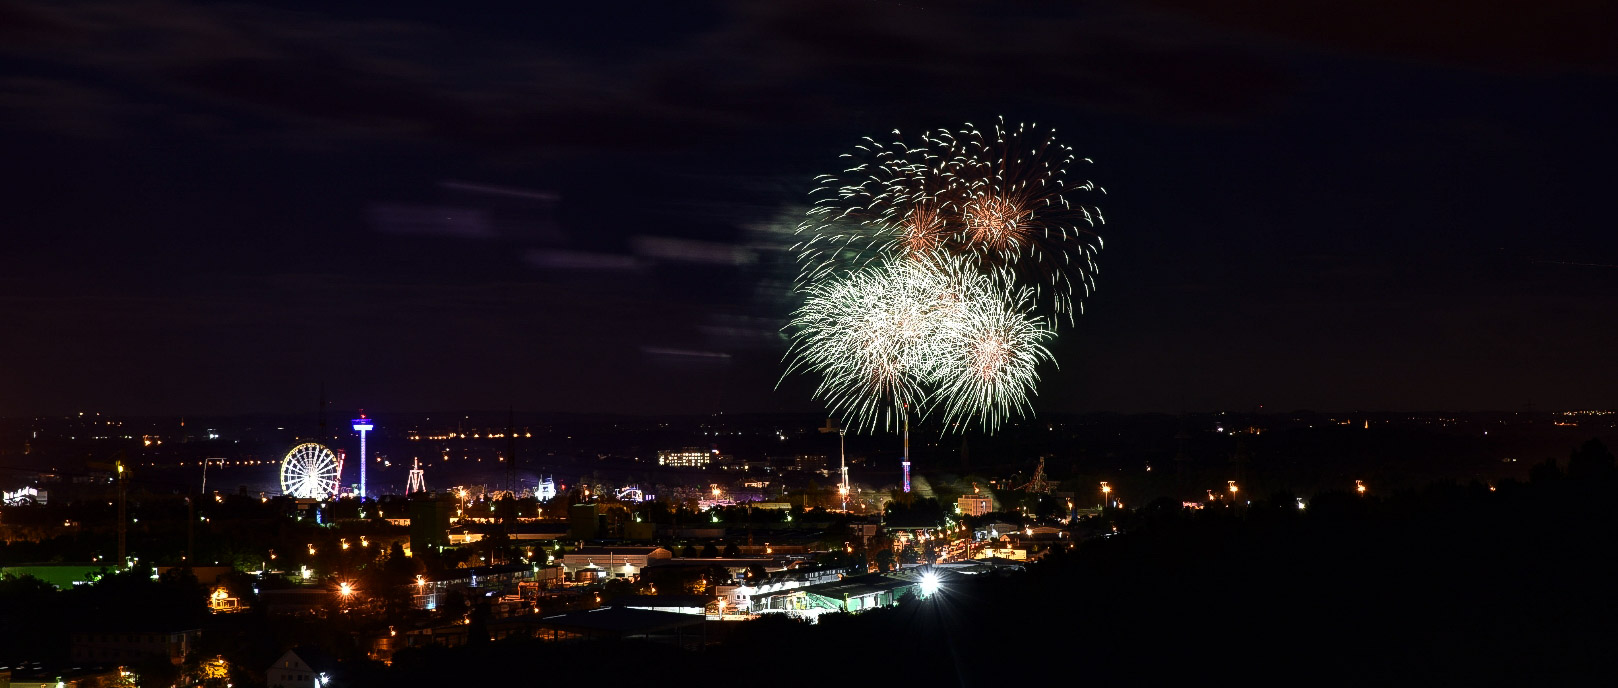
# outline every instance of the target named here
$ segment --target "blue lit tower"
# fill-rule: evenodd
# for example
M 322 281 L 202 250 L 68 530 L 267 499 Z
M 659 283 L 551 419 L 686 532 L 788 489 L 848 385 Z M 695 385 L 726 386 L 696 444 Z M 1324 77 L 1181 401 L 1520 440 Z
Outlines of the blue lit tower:
M 352 428 L 360 434 L 360 450 L 359 454 L 360 466 L 360 476 L 358 488 L 358 496 L 363 501 L 367 494 L 366 472 L 367 466 L 367 453 L 366 449 L 367 433 L 374 428 L 373 422 L 362 413 L 360 418 L 352 420 Z

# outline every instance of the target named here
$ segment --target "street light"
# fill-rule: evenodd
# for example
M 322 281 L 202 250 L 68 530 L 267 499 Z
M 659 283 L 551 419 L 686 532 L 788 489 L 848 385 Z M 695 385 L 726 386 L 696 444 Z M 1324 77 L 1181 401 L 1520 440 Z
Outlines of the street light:
M 1356 492 L 1362 495 L 1366 493 L 1367 489 L 1362 480 L 1356 480 Z
M 1228 481 L 1228 488 L 1233 500 L 1234 500 L 1235 495 L 1239 490 L 1235 480 Z
M 920 580 L 920 586 L 923 598 L 929 598 L 937 592 L 940 586 L 940 581 L 936 573 L 930 571 L 923 574 Z
M 1103 508 L 1110 502 L 1110 493 L 1112 489 L 1107 481 L 1102 481 L 1100 484 L 1103 495 Z
M 339 587 L 339 594 L 346 598 L 352 596 L 354 590 L 350 582 L 342 582 Z

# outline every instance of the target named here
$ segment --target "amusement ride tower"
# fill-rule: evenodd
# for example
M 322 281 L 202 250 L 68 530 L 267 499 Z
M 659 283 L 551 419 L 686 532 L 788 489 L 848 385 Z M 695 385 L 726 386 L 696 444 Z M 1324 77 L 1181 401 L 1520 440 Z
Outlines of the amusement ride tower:
M 362 502 L 366 498 L 367 486 L 366 478 L 367 464 L 367 433 L 374 428 L 373 422 L 362 413 L 360 418 L 352 420 L 352 428 L 360 434 L 360 451 L 359 455 L 360 465 L 360 477 L 358 487 L 358 495 Z
M 420 466 L 418 457 L 413 460 L 413 466 L 408 475 L 408 481 L 405 491 L 406 495 L 416 492 L 425 492 L 424 471 Z

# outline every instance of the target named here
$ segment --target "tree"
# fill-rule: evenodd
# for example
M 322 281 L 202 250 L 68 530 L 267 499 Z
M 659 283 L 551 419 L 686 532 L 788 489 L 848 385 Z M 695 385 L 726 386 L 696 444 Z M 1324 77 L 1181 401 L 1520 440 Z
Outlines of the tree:
M 1618 470 L 1615 466 L 1615 458 L 1599 439 L 1591 439 L 1572 452 L 1567 465 L 1567 476 L 1579 480 L 1610 480 Z
M 468 603 L 464 593 L 459 590 L 450 590 L 445 593 L 438 608 L 447 620 L 453 621 L 464 617 L 468 611 Z
M 694 558 L 698 556 L 698 552 L 694 546 L 688 543 L 680 552 L 680 557 Z
M 919 554 L 916 548 L 913 544 L 905 544 L 898 556 L 898 559 L 901 564 L 908 565 L 913 565 L 919 562 Z
M 1531 469 L 1529 474 L 1530 482 L 1534 484 L 1542 485 L 1560 480 L 1563 476 L 1562 472 L 1554 458 L 1550 458 L 1536 465 Z
M 723 552 L 723 556 L 728 557 L 735 557 L 740 555 L 739 548 L 733 543 L 727 543 Z
M 710 566 L 705 577 L 710 585 L 718 585 L 727 583 L 731 580 L 731 576 L 728 570 L 723 567 L 717 566 Z
M 701 556 L 705 558 L 715 558 L 719 556 L 719 551 L 711 542 L 702 549 Z
M 138 684 L 144 688 L 152 688 L 172 686 L 181 678 L 182 668 L 172 664 L 166 656 L 153 656 L 147 658 L 136 660 L 132 667 L 132 671 L 137 677 Z
M 604 603 L 610 602 L 619 598 L 636 594 L 634 587 L 627 579 L 618 578 L 614 578 L 607 581 L 604 585 L 602 591 L 602 599 Z
M 893 569 L 895 560 L 895 555 L 891 548 L 885 547 L 876 551 L 875 556 L 875 561 L 880 572 L 888 572 Z
M 484 645 L 490 642 L 489 622 L 493 619 L 492 607 L 488 601 L 482 601 L 472 609 L 468 620 L 467 641 L 469 645 Z
M 399 614 L 407 612 L 413 605 L 413 591 L 412 584 L 417 573 L 417 565 L 413 559 L 405 556 L 402 546 L 398 543 L 394 543 L 385 559 L 367 566 L 362 583 L 365 592 L 380 599 L 390 614 Z

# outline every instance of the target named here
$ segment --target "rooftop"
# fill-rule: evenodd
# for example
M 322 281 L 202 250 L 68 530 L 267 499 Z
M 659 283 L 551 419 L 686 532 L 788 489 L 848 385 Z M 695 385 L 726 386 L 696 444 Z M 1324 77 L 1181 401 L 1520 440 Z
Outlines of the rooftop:
M 663 607 L 703 607 L 714 600 L 713 596 L 693 595 L 671 595 L 640 595 L 626 596 L 613 600 L 612 604 L 616 606 L 636 608 Z
M 538 622 L 539 626 L 575 632 L 617 634 L 622 635 L 646 633 L 704 624 L 704 620 L 701 616 L 619 606 L 576 612 L 543 618 Z
M 806 593 L 836 599 L 861 596 L 918 585 L 913 577 L 901 574 L 891 574 L 875 573 L 845 578 L 841 580 L 802 587 L 796 590 Z

